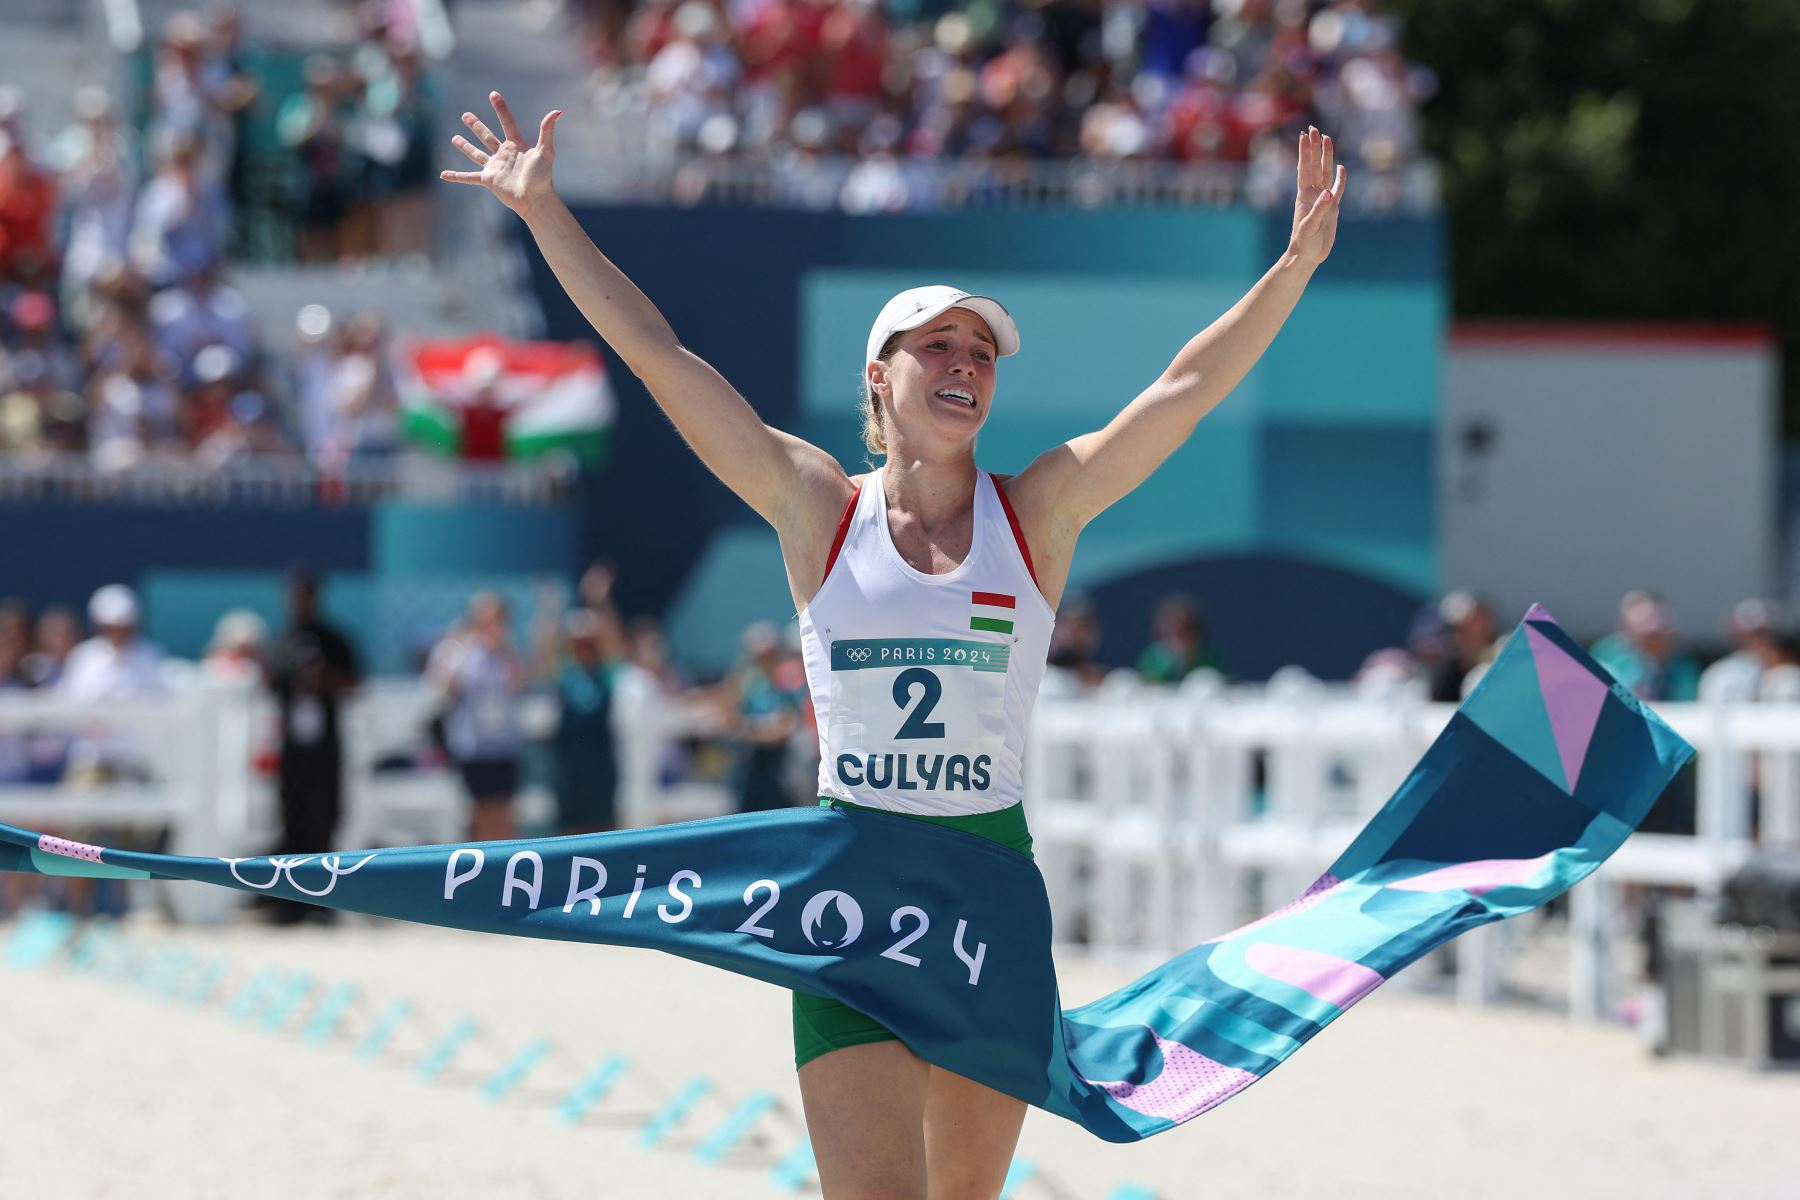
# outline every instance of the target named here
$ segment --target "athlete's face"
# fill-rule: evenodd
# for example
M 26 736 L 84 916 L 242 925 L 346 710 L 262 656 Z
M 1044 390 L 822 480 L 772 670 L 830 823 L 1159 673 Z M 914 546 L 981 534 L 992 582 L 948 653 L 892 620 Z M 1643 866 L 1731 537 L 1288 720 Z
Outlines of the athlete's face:
M 902 438 L 971 440 L 986 419 L 995 392 L 997 349 L 991 329 L 981 317 L 967 309 L 953 308 L 917 329 L 904 332 L 890 362 L 871 366 L 871 379 L 884 402 L 884 412 Z

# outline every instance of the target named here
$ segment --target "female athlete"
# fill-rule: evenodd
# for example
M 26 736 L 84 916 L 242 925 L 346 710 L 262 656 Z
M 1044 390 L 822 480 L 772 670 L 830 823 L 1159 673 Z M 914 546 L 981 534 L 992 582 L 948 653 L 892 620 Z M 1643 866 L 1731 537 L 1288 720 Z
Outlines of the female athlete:
M 1264 353 L 1332 246 L 1346 178 L 1329 138 L 1310 128 L 1299 138 L 1295 214 L 1288 249 L 1236 305 L 1183 346 L 1169 366 L 1103 428 L 1049 449 L 1014 477 L 978 472 L 974 445 L 995 401 L 997 360 L 1019 350 L 1019 331 L 1000 302 L 941 285 L 910 289 L 889 302 L 876 318 L 864 355 L 864 440 L 885 465 L 854 477 L 822 450 L 765 423 L 725 379 L 682 344 L 654 305 L 595 247 L 553 189 L 554 133 L 560 110 L 543 117 L 535 145 L 528 145 L 502 96 L 490 93 L 500 132 L 468 112 L 461 119 L 477 140 L 453 139 L 478 169 L 442 172 L 446 181 L 483 186 L 524 220 L 560 283 L 598 333 L 643 382 L 705 465 L 775 528 L 799 618 L 821 742 L 820 803 L 872 807 L 960 828 L 1030 853 L 1030 838 L 1020 809 L 1023 738 L 1077 540 L 1086 524 L 1141 483 L 1237 384 Z M 823 1188 L 830 1198 L 995 1196 L 1001 1190 L 1027 1104 L 921 1061 L 884 1028 L 839 1003 L 796 996 L 794 1020 L 800 1087 Z

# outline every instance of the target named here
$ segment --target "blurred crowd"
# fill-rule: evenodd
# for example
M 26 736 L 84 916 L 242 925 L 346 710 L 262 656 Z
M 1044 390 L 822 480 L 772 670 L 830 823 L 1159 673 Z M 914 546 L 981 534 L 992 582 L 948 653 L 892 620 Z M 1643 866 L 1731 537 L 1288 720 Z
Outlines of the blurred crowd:
M 1158 0 L 1127 4 L 1093 0 L 989 0 L 967 5 L 921 0 L 570 0 L 582 19 L 602 95 L 641 85 L 652 113 L 654 150 L 667 157 L 732 156 L 776 165 L 803 200 L 870 212 L 917 204 L 923 176 L 907 167 L 947 160 L 1012 165 L 1076 159 L 1098 164 L 1148 162 L 1242 166 L 1288 188 L 1260 189 L 1277 203 L 1291 190 L 1293 142 L 1309 123 L 1333 131 L 1343 160 L 1387 177 L 1420 158 L 1418 107 L 1436 88 L 1431 72 L 1402 59 L 1397 22 L 1377 0 Z
M 1727 652 L 1705 667 L 1678 626 L 1675 610 L 1662 596 L 1648 589 L 1631 589 L 1619 601 L 1616 629 L 1590 646 L 1591 655 L 1638 698 L 1650 702 L 1800 702 L 1800 632 L 1787 623 L 1779 604 L 1763 599 L 1746 599 L 1734 605 L 1718 634 Z M 1422 687 L 1433 702 L 1458 703 L 1471 691 L 1504 644 L 1505 633 L 1488 602 L 1468 591 L 1453 591 L 1419 613 L 1405 650 L 1384 650 L 1370 656 L 1355 683 L 1364 694 L 1385 694 L 1397 685 Z
M 379 318 L 365 313 L 340 322 L 318 305 L 301 312 L 293 365 L 260 341 L 244 298 L 223 271 L 246 237 L 246 214 L 271 200 L 292 217 L 296 253 L 304 260 L 421 254 L 429 248 L 430 114 L 416 48 L 391 36 L 380 11 L 372 11 L 357 42 L 307 60 L 303 90 L 275 96 L 251 70 L 234 11 L 221 9 L 210 21 L 185 11 L 169 17 L 157 45 L 140 128 L 117 99 L 95 85 L 77 91 L 72 122 L 55 131 L 56 113 L 32 113 L 19 90 L 0 86 L 0 455 L 24 462 L 54 454 L 85 454 L 96 468 L 114 471 L 168 456 L 214 467 L 261 455 L 303 452 L 321 464 L 395 448 L 397 409 Z M 273 126 L 279 147 L 272 161 L 249 148 L 263 126 Z

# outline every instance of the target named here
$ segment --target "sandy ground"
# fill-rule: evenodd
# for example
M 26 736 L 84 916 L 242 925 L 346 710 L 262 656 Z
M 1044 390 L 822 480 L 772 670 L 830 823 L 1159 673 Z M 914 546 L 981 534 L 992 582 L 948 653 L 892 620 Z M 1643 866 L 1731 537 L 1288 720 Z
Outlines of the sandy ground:
M 650 952 L 525 941 L 386 924 L 273 931 L 253 925 L 179 930 L 145 919 L 129 926 L 131 942 L 159 954 L 182 948 L 231 968 L 221 998 L 201 1007 L 61 962 L 28 969 L 0 965 L 0 1135 L 0 1194 L 9 1197 L 648 1197 L 780 1197 L 769 1168 L 801 1135 L 793 1117 L 765 1117 L 766 1142 L 713 1167 L 696 1163 L 692 1150 L 733 1104 L 764 1088 L 798 1114 L 785 992 Z M 1552 1014 L 1456 1008 L 1451 1002 L 1383 990 L 1356 1008 L 1265 1081 L 1195 1122 L 1137 1145 L 1113 1146 L 1034 1110 L 1019 1150 L 1040 1172 L 1016 1196 L 1105 1198 L 1128 1182 L 1164 1197 L 1411 1196 L 1664 1197 L 1794 1195 L 1800 1167 L 1800 1075 L 1652 1060 L 1628 1031 L 1573 1024 Z M 282 1032 L 229 1014 L 229 997 L 262 968 L 307 972 L 323 984 L 354 982 L 361 997 L 336 1042 L 311 1046 L 299 1035 L 306 1009 Z M 635 1140 L 646 1114 L 695 1074 L 713 1079 L 723 1100 L 704 1102 L 663 1148 L 644 1149 Z M 618 1051 L 635 1064 L 616 1092 L 575 1127 L 554 1116 L 555 1101 L 600 1058 Z M 353 1045 L 383 1007 L 409 999 L 421 1014 L 378 1062 L 359 1059 Z M 556 1047 L 515 1092 L 497 1102 L 482 1098 L 481 1081 L 539 1037 Z M 1087 1000 L 1128 980 L 1128 971 L 1071 958 L 1060 965 L 1065 1003 Z M 482 1028 L 434 1084 L 420 1080 L 413 1067 L 436 1038 L 465 1016 Z

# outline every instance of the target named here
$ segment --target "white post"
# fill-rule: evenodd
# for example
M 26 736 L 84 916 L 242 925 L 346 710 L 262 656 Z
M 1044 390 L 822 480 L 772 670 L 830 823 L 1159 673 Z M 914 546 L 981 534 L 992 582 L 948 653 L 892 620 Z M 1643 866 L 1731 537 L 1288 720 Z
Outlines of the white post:
M 1601 870 L 1593 874 L 1570 890 L 1569 931 L 1571 946 L 1571 965 L 1569 1003 L 1571 1017 L 1589 1021 L 1601 1019 L 1607 1014 L 1609 958 L 1607 911 L 1612 906 L 1614 885 Z

